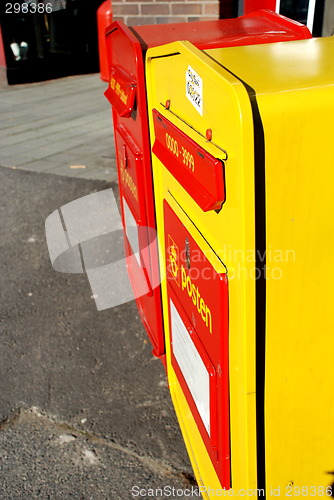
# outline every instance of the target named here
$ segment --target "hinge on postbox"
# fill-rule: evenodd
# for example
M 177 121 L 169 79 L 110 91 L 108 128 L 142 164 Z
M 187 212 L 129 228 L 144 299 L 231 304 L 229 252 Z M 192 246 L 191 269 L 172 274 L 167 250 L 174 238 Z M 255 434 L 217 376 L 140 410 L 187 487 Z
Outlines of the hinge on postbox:
M 189 241 L 187 237 L 185 240 L 185 255 L 187 268 L 190 269 L 191 266 L 190 253 Z
M 126 169 L 128 167 L 127 158 L 126 146 L 127 145 L 123 144 L 123 154 L 124 168 Z

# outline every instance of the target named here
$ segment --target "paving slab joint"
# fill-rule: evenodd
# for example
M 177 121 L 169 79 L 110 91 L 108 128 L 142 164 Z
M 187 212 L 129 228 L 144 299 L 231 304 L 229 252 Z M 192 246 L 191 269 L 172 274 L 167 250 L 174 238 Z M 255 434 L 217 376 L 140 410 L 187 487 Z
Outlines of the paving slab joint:
M 86 430 L 81 429 L 74 425 L 46 412 L 35 406 L 28 408 L 21 408 L 12 415 L 4 418 L 0 423 L 0 431 L 4 431 L 9 428 L 13 428 L 23 420 L 37 418 L 42 421 L 51 422 L 60 429 L 64 433 L 72 439 L 80 438 L 84 438 L 93 445 L 102 445 L 118 451 L 135 459 L 142 463 L 142 465 L 150 469 L 154 474 L 166 476 L 172 478 L 181 477 L 186 484 L 191 486 L 196 484 L 194 477 L 188 473 L 177 469 L 172 465 L 163 460 L 155 458 L 150 456 L 140 455 L 130 448 L 116 442 L 113 438 L 106 436 L 98 436 Z

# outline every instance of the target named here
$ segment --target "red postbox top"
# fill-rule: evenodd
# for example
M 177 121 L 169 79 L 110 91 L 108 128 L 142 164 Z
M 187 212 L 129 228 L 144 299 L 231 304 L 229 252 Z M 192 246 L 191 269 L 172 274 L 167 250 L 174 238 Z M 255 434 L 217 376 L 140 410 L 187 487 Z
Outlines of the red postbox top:
M 130 29 L 139 40 L 143 51 L 145 51 L 149 48 L 180 40 L 186 40 L 192 42 L 198 49 L 218 48 L 226 46 L 236 46 L 263 43 L 269 43 L 288 40 L 310 38 L 312 35 L 306 26 L 269 10 L 260 10 L 237 18 L 172 24 L 144 26 L 140 26 Z
M 105 94 L 120 118 L 129 118 L 135 109 L 141 116 L 137 117 L 136 124 L 130 132 L 141 142 L 140 136 L 144 133 L 145 137 L 144 142 L 147 143 L 147 119 L 144 68 L 144 61 L 146 49 L 179 40 L 186 40 L 192 43 L 198 48 L 203 50 L 207 49 L 284 41 L 290 40 L 312 38 L 311 34 L 307 27 L 302 24 L 268 10 L 261 10 L 237 18 L 212 21 L 205 21 L 159 25 L 151 25 L 132 27 L 127 27 L 123 22 L 115 21 L 106 29 L 108 58 L 110 79 L 108 88 Z M 132 128 L 128 122 L 127 127 Z
M 262 10 L 237 18 L 212 21 L 205 21 L 159 25 L 150 25 L 134 27 L 128 27 L 120 21 L 113 22 L 106 30 L 110 80 L 106 96 L 116 110 L 120 117 L 130 117 L 135 107 L 135 94 L 137 94 L 138 107 L 146 107 L 144 76 L 144 62 L 145 52 L 149 48 L 180 40 L 186 40 L 192 43 L 198 48 L 203 50 L 213 48 L 217 48 L 311 38 L 311 34 L 307 27 L 302 24 L 268 10 Z M 142 94 L 144 102 L 140 104 L 141 98 L 138 94 Z M 139 132 L 137 122 L 135 134 Z

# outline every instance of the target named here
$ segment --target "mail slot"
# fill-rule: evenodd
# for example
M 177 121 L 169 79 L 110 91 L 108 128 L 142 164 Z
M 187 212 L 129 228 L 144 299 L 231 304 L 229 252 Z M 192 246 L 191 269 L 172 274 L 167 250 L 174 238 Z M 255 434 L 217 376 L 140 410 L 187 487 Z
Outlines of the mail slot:
M 113 22 L 107 31 L 107 47 L 109 56 L 110 74 L 109 84 L 105 94 L 112 106 L 123 223 L 125 224 L 125 211 L 139 228 L 156 228 L 152 172 L 151 166 L 144 62 L 147 49 L 177 40 L 185 39 L 202 49 L 239 45 L 256 44 L 306 38 L 311 36 L 306 27 L 268 11 L 261 11 L 235 19 L 150 26 L 127 27 L 121 22 Z M 193 196 L 204 210 L 220 210 L 224 201 L 224 156 L 210 156 L 198 143 L 190 141 L 183 145 L 182 163 L 171 156 L 171 149 L 166 152 L 173 160 L 170 164 L 170 168 L 175 170 L 183 166 L 183 157 L 188 171 L 181 175 L 183 184 L 193 191 Z M 149 286 L 149 293 L 135 299 L 143 322 L 154 347 L 154 354 L 164 359 L 165 351 L 164 329 L 163 325 L 160 286 Z M 149 240 L 149 231 L 141 229 L 139 241 L 139 252 L 149 248 L 145 266 L 142 258 L 138 262 L 138 268 L 132 264 L 128 268 L 131 281 L 135 290 L 141 280 L 152 284 L 156 283 L 159 272 L 157 251 L 153 256 L 154 249 Z M 195 181 L 198 176 L 197 186 L 192 189 L 188 182 L 189 174 L 193 168 L 192 161 L 196 157 L 196 172 L 192 172 Z M 136 158 L 128 169 L 124 168 L 126 155 L 136 155 Z M 174 128 L 163 116 L 161 126 Z M 126 246 L 127 255 L 131 255 L 133 250 L 128 240 Z M 205 164 L 210 166 L 210 173 L 199 167 Z M 160 148 L 157 141 L 155 147 L 156 151 Z
M 324 38 L 202 50 L 187 42 L 176 42 L 148 50 L 146 69 L 156 216 L 161 259 L 161 274 L 167 276 L 161 285 L 166 348 L 167 375 L 174 406 L 203 498 L 223 496 L 285 497 L 296 496 L 333 496 L 333 382 L 334 323 L 332 290 L 334 279 L 332 221 L 334 217 L 333 196 L 332 110 L 334 106 L 334 66 L 328 63 L 334 58 L 334 38 Z
M 153 117 L 155 133 L 155 140 L 152 151 L 159 158 L 178 181 L 192 196 L 204 211 L 215 209 L 220 209 L 225 200 L 224 161 L 216 158 L 211 155 L 203 148 L 181 131 L 154 109 L 153 112 Z

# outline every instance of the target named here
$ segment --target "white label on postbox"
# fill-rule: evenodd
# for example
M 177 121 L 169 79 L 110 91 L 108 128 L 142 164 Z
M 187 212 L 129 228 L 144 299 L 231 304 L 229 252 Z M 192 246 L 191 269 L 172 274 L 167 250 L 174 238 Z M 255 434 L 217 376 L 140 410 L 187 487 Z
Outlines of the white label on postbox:
M 186 74 L 186 96 L 198 112 L 203 116 L 203 83 L 202 79 L 194 69 L 189 65 Z
M 171 326 L 172 336 L 172 349 L 177 362 L 186 382 L 208 434 L 210 435 L 210 377 L 205 365 L 190 336 L 184 323 L 171 299 L 170 300 Z
M 141 266 L 139 252 L 139 245 L 137 225 L 136 221 L 129 206 L 128 205 L 124 197 L 122 197 L 123 207 L 124 211 L 125 227 L 126 234 L 132 250 L 138 262 L 139 266 Z

